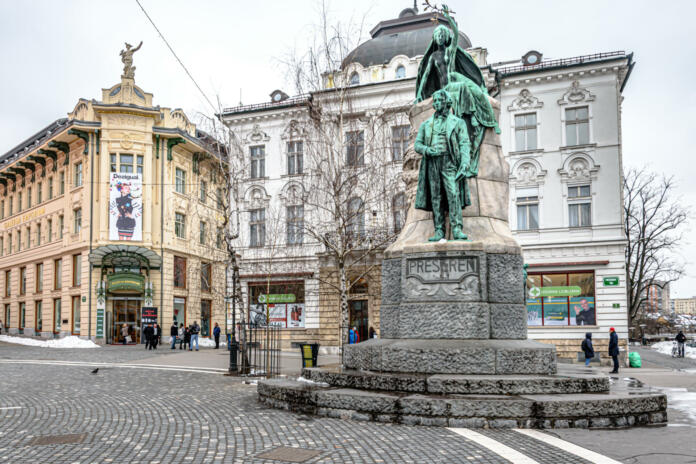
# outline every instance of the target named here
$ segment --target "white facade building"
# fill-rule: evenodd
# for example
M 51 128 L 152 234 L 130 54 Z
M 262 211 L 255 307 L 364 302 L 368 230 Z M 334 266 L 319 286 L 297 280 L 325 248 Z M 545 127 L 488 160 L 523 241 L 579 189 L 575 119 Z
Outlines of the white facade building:
M 586 330 L 594 332 L 600 349 L 607 340 L 609 327 L 615 327 L 623 345 L 628 338 L 624 255 L 625 243 L 622 225 L 621 92 L 633 66 L 632 55 L 618 52 L 549 61 L 533 50 L 517 61 L 487 65 L 487 49 L 472 48 L 468 38 L 460 33 L 459 43 L 473 55 L 486 75 L 490 94 L 501 101 L 500 127 L 503 146 L 510 165 L 510 226 L 522 246 L 529 273 L 528 288 L 536 288 L 528 298 L 530 338 L 556 343 L 561 357 L 574 357 Z M 226 124 L 239 134 L 247 147 L 250 167 L 259 153 L 251 148 L 263 145 L 265 172 L 251 171 L 244 199 L 246 210 L 285 210 L 307 187 L 302 175 L 293 174 L 291 160 L 296 141 L 303 141 L 302 126 L 309 116 L 307 99 L 322 99 L 344 80 L 356 89 L 357 110 L 365 115 L 389 115 L 394 153 L 386 152 L 379 156 L 392 156 L 395 173 L 401 169 L 402 145 L 399 127 L 408 126 L 408 110 L 413 102 L 418 65 L 436 24 L 429 20 L 433 14 L 421 14 L 407 8 L 397 19 L 380 22 L 371 32 L 373 38 L 357 47 L 344 61 L 343 70 L 325 75 L 326 90 L 302 97 L 285 99 L 281 91 L 273 92 L 271 102 L 227 109 L 222 113 Z M 276 271 L 270 280 L 304 282 L 306 310 L 305 329 L 292 338 L 303 341 L 318 339 L 326 323 L 318 299 L 310 297 L 309 289 L 318 289 L 318 246 L 308 243 L 288 246 L 287 217 L 278 222 L 279 230 L 273 235 L 286 239 L 254 250 L 250 237 L 242 237 L 242 269 L 272 266 Z M 399 213 L 392 208 L 391 214 L 385 211 L 385 219 L 393 228 Z M 253 279 L 269 274 L 267 269 L 242 279 L 254 287 Z M 249 213 L 242 229 L 252 231 L 251 219 L 260 218 Z M 278 259 L 268 259 L 269 253 L 278 255 Z M 370 321 L 378 322 L 378 316 L 370 315 Z M 410 128 L 411 140 L 417 128 Z M 547 287 L 565 287 L 557 291 Z

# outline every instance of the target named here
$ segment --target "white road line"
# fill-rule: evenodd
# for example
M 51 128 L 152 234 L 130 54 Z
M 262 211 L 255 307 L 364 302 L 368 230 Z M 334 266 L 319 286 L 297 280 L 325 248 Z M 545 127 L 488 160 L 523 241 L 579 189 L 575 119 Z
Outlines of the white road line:
M 448 429 L 484 447 L 515 464 L 539 464 L 537 461 L 497 441 L 470 429 L 462 428 L 450 428 Z
M 595 464 L 621 464 L 621 462 L 608 457 L 589 450 L 543 432 L 537 430 L 527 429 L 515 429 L 515 431 L 522 434 L 539 440 L 545 443 L 556 447 L 562 450 L 582 458 L 590 461 Z
M 79 366 L 92 367 L 109 367 L 118 368 L 141 369 L 160 370 L 171 371 L 190 372 L 220 375 L 224 374 L 226 370 L 215 368 L 213 370 L 206 368 L 192 368 L 165 366 L 125 364 L 112 364 L 106 363 L 84 362 L 53 361 L 39 360 L 1 360 L 0 364 L 26 364 L 49 365 Z
M 11 407 L 0 407 L 0 410 L 11 410 L 22 409 L 22 407 L 20 406 L 13 406 Z

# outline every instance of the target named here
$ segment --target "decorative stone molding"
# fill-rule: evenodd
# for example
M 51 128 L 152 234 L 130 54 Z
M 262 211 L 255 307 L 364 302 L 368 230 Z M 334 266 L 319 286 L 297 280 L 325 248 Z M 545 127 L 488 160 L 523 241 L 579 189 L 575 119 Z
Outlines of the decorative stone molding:
M 306 198 L 306 192 L 303 185 L 299 182 L 295 181 L 290 181 L 283 187 L 279 195 L 279 196 L 287 206 L 303 204 Z
M 170 114 L 174 123 L 176 127 L 190 134 L 195 128 L 183 111 L 180 109 L 172 110 Z
M 569 104 L 575 104 L 585 102 L 590 102 L 595 100 L 595 95 L 591 93 L 588 89 L 582 88 L 580 87 L 580 83 L 578 80 L 574 80 L 568 90 L 564 94 L 557 102 L 561 106 Z
M 306 138 L 307 132 L 303 126 L 296 120 L 292 119 L 286 126 L 281 136 L 281 140 L 290 140 L 297 139 Z
M 249 210 L 263 208 L 267 207 L 270 202 L 271 198 L 268 194 L 263 186 L 257 185 L 251 185 L 246 191 L 244 195 L 244 199 L 245 209 Z
M 597 174 L 599 170 L 600 166 L 595 164 L 593 158 L 589 155 L 585 153 L 575 153 L 567 158 L 563 164 L 562 168 L 558 170 L 562 182 L 593 181 L 597 179 Z
M 245 144 L 250 144 L 255 143 L 266 142 L 270 140 L 270 136 L 262 130 L 259 124 L 255 124 L 252 129 L 247 135 L 244 140 Z
M 544 104 L 537 97 L 533 96 L 529 90 L 525 88 L 521 90 L 518 96 L 511 103 L 508 107 L 507 106 L 508 111 L 519 111 L 542 108 Z
M 517 162 L 511 171 L 510 182 L 515 185 L 520 186 L 526 185 L 530 186 L 543 184 L 547 174 L 546 170 L 542 169 L 541 165 L 537 160 L 529 158 L 524 158 Z

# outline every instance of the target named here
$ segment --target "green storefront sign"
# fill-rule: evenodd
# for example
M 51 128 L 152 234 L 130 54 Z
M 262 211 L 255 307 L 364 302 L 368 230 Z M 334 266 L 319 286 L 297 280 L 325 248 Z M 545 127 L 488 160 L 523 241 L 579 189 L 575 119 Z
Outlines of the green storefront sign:
M 110 292 L 123 292 L 125 291 L 141 293 L 144 291 L 144 276 L 140 274 L 130 273 L 115 273 L 107 276 L 107 290 Z
M 260 294 L 257 302 L 264 304 L 269 303 L 267 304 L 282 303 L 292 303 L 296 302 L 296 298 L 295 294 Z
M 559 297 L 576 296 L 580 295 L 582 291 L 579 286 L 550 286 L 546 287 L 531 287 L 528 291 L 530 298 L 547 297 Z
M 605 277 L 604 276 L 603 281 L 604 286 L 618 286 L 619 284 L 619 277 Z

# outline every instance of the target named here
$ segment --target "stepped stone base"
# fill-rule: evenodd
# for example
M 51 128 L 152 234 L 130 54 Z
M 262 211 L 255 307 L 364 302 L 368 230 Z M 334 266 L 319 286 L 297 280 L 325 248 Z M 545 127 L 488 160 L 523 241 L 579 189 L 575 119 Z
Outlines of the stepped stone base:
M 332 418 L 398 423 L 416 425 L 481 428 L 621 428 L 642 425 L 666 425 L 666 395 L 646 389 L 627 389 L 615 385 L 608 391 L 608 378 L 588 370 L 549 376 L 487 376 L 437 375 L 427 376 L 357 372 L 348 370 L 315 368 L 305 369 L 303 381 L 276 379 L 260 382 L 258 386 L 259 401 L 271 407 Z M 533 394 L 539 391 L 565 391 L 565 393 Z M 332 384 L 315 382 L 330 380 Z M 517 393 L 509 392 L 511 386 Z
M 357 344 L 345 346 L 344 364 L 346 368 L 374 371 L 399 372 L 417 372 L 425 374 L 499 374 L 503 375 L 520 374 L 554 374 L 556 370 L 555 347 L 528 340 L 467 340 L 445 339 L 373 339 Z

